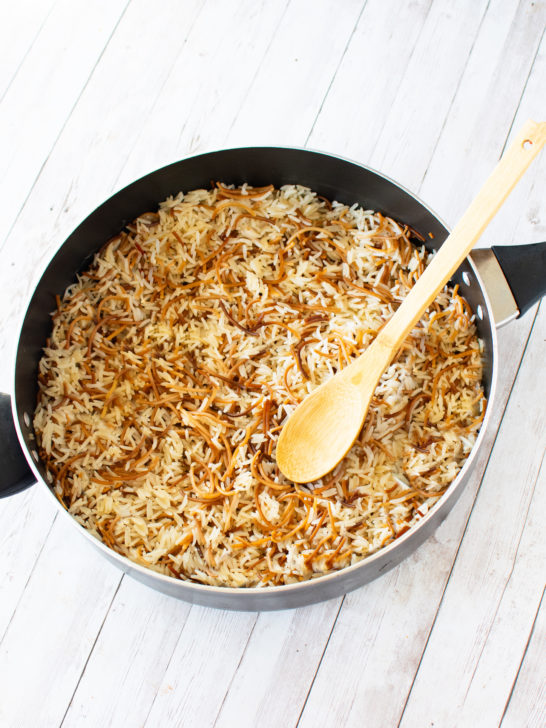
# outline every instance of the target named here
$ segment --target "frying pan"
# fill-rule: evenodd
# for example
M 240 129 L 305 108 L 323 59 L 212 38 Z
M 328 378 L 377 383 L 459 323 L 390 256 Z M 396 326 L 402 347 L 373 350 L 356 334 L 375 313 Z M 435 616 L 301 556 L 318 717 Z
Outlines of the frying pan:
M 32 421 L 37 398 L 38 363 L 52 326 L 50 312 L 54 307 L 55 294 L 61 294 L 80 272 L 87 268 L 99 248 L 143 212 L 156 209 L 160 201 L 181 191 L 209 187 L 211 180 L 238 185 L 245 182 L 253 186 L 303 184 L 329 199 L 374 210 L 408 224 L 424 237 L 428 250 L 437 250 L 449 233 L 444 223 L 418 198 L 381 173 L 342 158 L 302 149 L 260 147 L 223 150 L 188 158 L 148 174 L 113 195 L 83 221 L 60 248 L 46 268 L 30 300 L 22 325 L 17 349 L 12 396 L 0 395 L 0 496 L 10 496 L 39 481 L 62 513 L 106 558 L 137 579 L 162 592 L 200 605 L 241 610 L 263 610 L 292 608 L 332 598 L 363 585 L 401 562 L 439 526 L 464 488 L 484 438 L 494 400 L 497 366 L 496 327 L 521 315 L 546 292 L 546 243 L 475 250 L 453 277 L 475 314 L 478 333 L 484 344 L 483 386 L 489 403 L 482 427 L 470 456 L 449 489 L 419 523 L 389 545 L 350 567 L 293 585 L 257 588 L 214 587 L 176 579 L 133 563 L 93 537 L 62 507 L 49 485 L 45 468 L 38 455 Z

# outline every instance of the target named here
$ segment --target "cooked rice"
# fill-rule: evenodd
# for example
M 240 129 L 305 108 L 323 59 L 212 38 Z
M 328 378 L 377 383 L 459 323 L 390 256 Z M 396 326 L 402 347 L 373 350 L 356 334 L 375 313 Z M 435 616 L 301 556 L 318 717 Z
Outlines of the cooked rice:
M 480 345 L 469 306 L 456 289 L 446 287 L 419 322 L 380 381 L 358 442 L 332 474 L 306 487 L 287 481 L 275 465 L 275 445 L 282 425 L 300 400 L 367 347 L 421 274 L 429 257 L 415 231 L 376 212 L 329 202 L 303 186 L 229 188 L 219 184 L 210 190 L 195 190 L 164 201 L 157 212 L 143 215 L 99 251 L 90 269 L 66 290 L 53 317 L 53 330 L 40 364 L 40 393 L 34 421 L 40 453 L 58 498 L 82 525 L 116 551 L 149 568 L 198 583 L 241 587 L 279 585 L 307 579 L 355 563 L 403 534 L 423 517 L 455 478 L 472 448 L 485 411 Z

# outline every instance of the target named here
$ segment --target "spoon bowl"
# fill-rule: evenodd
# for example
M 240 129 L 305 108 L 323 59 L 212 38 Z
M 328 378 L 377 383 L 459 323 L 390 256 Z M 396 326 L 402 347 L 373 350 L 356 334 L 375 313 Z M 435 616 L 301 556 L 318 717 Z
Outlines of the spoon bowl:
M 329 382 L 323 384 L 306 397 L 298 409 L 298 417 L 290 417 L 282 431 L 277 446 L 277 462 L 282 472 L 290 472 L 290 478 L 296 482 L 308 482 L 320 478 L 324 473 L 334 468 L 339 461 L 349 450 L 360 432 L 370 401 L 364 401 L 367 393 L 346 375 L 348 367 L 342 371 L 343 375 L 334 387 L 328 386 Z M 337 421 L 343 422 L 344 426 L 332 426 L 327 417 L 322 416 L 326 412 L 331 412 Z M 315 443 L 319 447 L 302 447 L 302 443 Z

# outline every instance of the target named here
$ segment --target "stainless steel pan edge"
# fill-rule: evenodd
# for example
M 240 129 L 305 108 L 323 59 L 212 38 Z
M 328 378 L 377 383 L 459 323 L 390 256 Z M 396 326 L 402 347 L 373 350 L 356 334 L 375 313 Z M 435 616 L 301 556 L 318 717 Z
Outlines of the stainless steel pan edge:
M 469 258 L 465 264 L 469 267 L 482 296 L 485 308 L 483 315 L 484 323 L 488 328 L 490 350 L 488 356 L 491 366 L 488 379 L 488 404 L 486 414 L 475 445 L 460 473 L 445 494 L 414 528 L 376 553 L 345 569 L 292 585 L 260 588 L 239 588 L 213 587 L 175 579 L 139 565 L 113 551 L 83 528 L 62 506 L 44 479 L 33 459 L 39 458 L 30 447 L 25 448 L 29 465 L 36 479 L 51 497 L 56 507 L 78 530 L 83 536 L 111 562 L 144 584 L 170 595 L 192 603 L 218 608 L 247 611 L 284 609 L 299 607 L 337 597 L 369 582 L 396 566 L 424 542 L 436 529 L 445 518 L 465 487 L 482 444 L 494 404 L 498 362 L 497 340 L 491 303 L 477 267 Z M 357 166 L 386 181 L 413 199 L 447 230 L 447 226 L 422 200 L 388 177 L 368 167 L 331 155 L 323 155 Z M 15 396 L 16 388 L 14 379 L 12 402 L 13 418 L 20 443 L 28 442 L 29 430 L 17 405 Z M 23 324 L 27 312 L 20 317 Z

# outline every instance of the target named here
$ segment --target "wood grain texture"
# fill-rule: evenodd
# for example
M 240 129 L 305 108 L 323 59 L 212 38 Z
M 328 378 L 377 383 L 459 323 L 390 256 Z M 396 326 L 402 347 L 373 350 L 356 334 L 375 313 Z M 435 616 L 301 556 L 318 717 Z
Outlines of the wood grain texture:
M 93 69 L 92 75 L 64 123 L 62 133 L 56 141 L 37 179 L 27 177 L 17 166 L 9 177 L 18 185 L 20 173 L 26 181 L 30 189 L 17 220 L 1 251 L 3 265 L 1 273 L 0 304 L 2 312 L 0 346 L 0 386 L 5 391 L 10 387 L 13 351 L 19 317 L 40 272 L 55 250 L 81 220 L 112 192 L 120 169 L 138 137 L 139 124 L 134 122 L 149 112 L 202 6 L 201 0 L 190 0 L 182 4 L 171 0 L 163 6 L 164 16 L 143 0 L 133 0 Z M 171 23 L 165 23 L 165 16 L 171 18 Z
M 474 43 L 421 187 L 421 192 L 433 209 L 437 210 L 451 225 L 455 223 L 489 173 L 488 162 L 500 158 L 506 139 L 506 130 L 512 128 L 515 132 L 527 118 L 544 118 L 545 106 L 535 82 L 535 89 L 529 87 L 531 68 L 535 79 L 538 75 L 537 53 L 546 20 L 546 7 L 544 3 L 514 2 L 510 0 L 492 0 L 489 4 Z M 514 239 L 514 224 L 519 218 L 517 211 L 526 208 L 526 199 L 533 182 L 524 178 L 520 182 L 486 232 L 478 245 L 504 244 Z M 522 93 L 513 93 L 514 88 L 522 89 Z
M 161 725 L 183 726 L 188 725 L 204 725 L 211 726 L 227 695 L 234 674 L 243 657 L 250 636 L 258 619 L 257 614 L 209 610 L 201 607 L 193 607 L 181 633 L 176 647 L 162 680 L 144 724 L 148 728 Z
M 526 716 L 527 724 L 530 728 L 540 728 L 546 722 L 546 681 L 544 677 L 544 655 L 546 651 L 546 616 L 544 593 L 532 630 L 521 667 L 501 724 L 502 728 L 518 728 L 521 724 L 521 716 Z
M 101 54 L 124 10 L 127 0 L 101 0 L 81 6 L 68 0 L 64 0 L 55 4 L 18 69 L 16 82 L 7 90 L 2 102 L 3 112 L 0 116 L 0 192 L 3 202 L 4 213 L 0 218 L 0 244 L 4 240 L 21 208 L 28 190 L 28 182 L 37 176 Z M 68 28 L 72 42 L 64 41 Z
M 0 26 L 0 43 L 2 62 L 0 66 L 0 104 L 9 86 L 15 81 L 18 71 L 46 21 L 54 4 L 54 0 L 50 0 L 38 3 L 33 0 L 23 0 L 10 6 L 10 17 L 9 22 L 3 22 Z
M 366 4 L 363 0 L 349 0 L 343 4 L 342 13 L 336 0 L 324 0 L 313 5 L 313 13 L 305 2 L 290 2 L 246 97 L 223 142 L 230 146 L 266 144 L 304 146 L 325 95 L 336 76 L 336 72 L 352 39 L 355 26 Z
M 0 572 L 2 576 L 0 583 L 0 642 L 11 620 L 30 577 L 35 568 L 39 556 L 55 519 L 54 507 L 38 488 L 31 488 L 18 496 L 10 498 L 0 505 Z
M 265 57 L 287 12 L 288 2 L 271 3 L 240 0 L 230 3 L 207 2 L 203 7 L 169 71 L 168 75 L 150 109 L 139 128 L 138 138 L 115 184 L 118 188 L 154 169 L 194 153 L 198 153 L 223 146 L 229 129 L 238 115 L 255 77 L 259 75 Z M 157 133 L 159 120 L 162 133 Z
M 484 0 L 462 0 L 456 5 L 444 2 L 434 2 L 428 14 L 385 123 L 369 160 L 371 165 L 393 176 L 403 184 L 413 187 L 414 171 L 422 167 L 423 154 L 429 161 L 433 154 L 437 138 L 444 125 L 468 61 L 474 43 L 482 25 L 487 4 Z M 409 174 L 399 169 L 401 162 L 410 170 Z M 420 143 L 415 145 L 416 137 Z
M 432 538 L 393 572 L 348 596 L 305 609 L 272 614 L 230 613 L 187 606 L 124 578 L 85 543 L 39 490 L 0 503 L 0 724 L 8 726 L 286 726 L 380 726 L 473 725 L 538 726 L 544 724 L 544 579 L 536 565 L 544 560 L 539 531 L 544 506 L 543 415 L 537 411 L 544 396 L 528 382 L 544 349 L 544 306 L 533 327 L 535 310 L 499 332 L 500 372 L 497 403 L 483 450 L 462 498 Z M 166 0 L 160 7 L 140 0 L 110 4 L 98 21 L 100 5 L 21 0 L 0 28 L 0 117 L 10 121 L 21 164 L 10 163 L 2 181 L 11 206 L 1 224 L 12 227 L 3 244 L 0 273 L 0 386 L 8 388 L 18 318 L 42 265 L 76 224 L 111 192 L 145 172 L 193 152 L 248 143 L 308 145 L 375 165 L 419 193 L 450 223 L 459 217 L 519 125 L 528 117 L 545 117 L 546 57 L 546 2 L 465 0 L 360 1 L 302 0 L 271 1 Z M 541 154 L 483 237 L 494 244 L 546 240 L 544 193 L 546 155 Z M 34 92 L 45 117 L 28 114 Z M 514 462 L 521 463 L 517 488 Z M 509 447 L 517 442 L 518 461 Z
M 397 111 L 396 98 L 418 44 L 422 42 L 424 29 L 432 4 L 431 0 L 419 0 L 409 3 L 398 3 L 381 0 L 368 0 L 328 92 L 323 101 L 320 112 L 309 134 L 308 145 L 313 148 L 347 156 L 371 164 L 371 158 L 389 114 Z M 398 112 L 398 119 L 402 121 L 402 115 Z M 392 22 L 395 15 L 398 22 Z
M 160 688 L 161 679 L 166 672 L 191 611 L 191 605 L 153 592 L 131 579 L 124 578 L 99 633 L 90 658 L 87 663 L 72 697 L 62 725 L 66 727 L 81 725 L 98 726 L 139 725 L 150 710 Z M 166 686 L 166 694 L 173 691 L 173 687 Z M 181 682 L 179 678 L 176 682 L 177 688 Z
M 245 651 L 214 724 L 215 728 L 228 728 L 236 724 L 250 728 L 259 724 L 265 728 L 296 724 L 310 685 L 317 670 L 343 599 L 339 598 L 325 603 L 292 611 L 279 612 L 273 615 L 266 613 L 260 614 Z
M 87 544 L 70 524 L 58 519 L 54 524 L 42 550 L 0 645 L 0 663 L 2 667 L 2 699 L 0 703 L 0 726 L 60 725 L 75 687 L 107 613 L 120 580 L 119 571 L 108 564 Z

